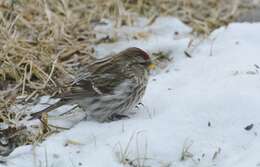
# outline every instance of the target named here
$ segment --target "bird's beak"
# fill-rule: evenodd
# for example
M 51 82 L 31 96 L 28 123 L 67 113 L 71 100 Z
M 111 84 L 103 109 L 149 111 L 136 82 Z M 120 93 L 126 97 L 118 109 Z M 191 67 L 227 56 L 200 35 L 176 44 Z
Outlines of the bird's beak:
M 155 69 L 156 65 L 154 63 L 150 63 L 148 66 L 148 69 L 151 70 Z

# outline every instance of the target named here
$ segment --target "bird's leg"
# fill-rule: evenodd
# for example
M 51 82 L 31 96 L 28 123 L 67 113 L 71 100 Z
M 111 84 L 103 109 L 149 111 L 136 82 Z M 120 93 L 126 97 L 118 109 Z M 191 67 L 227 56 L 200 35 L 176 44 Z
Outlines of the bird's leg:
M 115 113 L 111 115 L 108 119 L 112 121 L 117 121 L 118 120 L 131 118 L 129 116 L 121 114 L 120 114 Z

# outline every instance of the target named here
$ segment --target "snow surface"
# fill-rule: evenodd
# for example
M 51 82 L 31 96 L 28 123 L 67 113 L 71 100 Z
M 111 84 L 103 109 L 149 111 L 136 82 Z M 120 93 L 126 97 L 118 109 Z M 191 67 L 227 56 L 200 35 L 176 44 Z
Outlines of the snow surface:
M 6 166 L 29 167 L 74 167 L 78 166 L 91 167 L 115 167 L 130 166 L 134 166 L 167 167 L 171 166 L 186 167 L 207 167 L 211 166 L 224 167 L 255 167 L 260 166 L 260 140 L 259 136 L 260 124 L 260 83 L 259 69 L 260 63 L 260 24 L 234 23 L 225 28 L 221 28 L 212 33 L 207 40 L 194 39 L 196 45 L 190 53 L 192 57 L 188 58 L 183 52 L 187 48 L 192 37 L 189 33 L 191 29 L 174 18 L 160 18 L 150 26 L 145 26 L 145 21 L 140 21 L 143 23 L 130 28 L 126 27 L 112 30 L 108 27 L 96 27 L 100 34 L 115 33 L 120 37 L 120 41 L 112 44 L 102 44 L 96 47 L 100 57 L 110 52 L 117 52 L 130 46 L 138 46 L 150 52 L 162 51 L 169 53 L 173 61 L 167 68 L 152 76 L 151 76 L 143 102 L 144 106 L 140 106 L 137 113 L 132 115 L 130 119 L 106 123 L 100 123 L 92 121 L 82 121 L 76 124 L 69 130 L 51 136 L 44 142 L 35 147 L 29 146 L 23 146 L 18 148 L 6 159 Z M 148 34 L 148 38 L 134 40 L 130 37 L 139 32 L 144 32 Z M 250 124 L 254 124 L 251 130 L 243 129 Z M 184 153 L 186 160 L 180 160 Z M 122 159 L 128 159 L 128 163 Z M 62 110 L 68 108 L 63 106 Z

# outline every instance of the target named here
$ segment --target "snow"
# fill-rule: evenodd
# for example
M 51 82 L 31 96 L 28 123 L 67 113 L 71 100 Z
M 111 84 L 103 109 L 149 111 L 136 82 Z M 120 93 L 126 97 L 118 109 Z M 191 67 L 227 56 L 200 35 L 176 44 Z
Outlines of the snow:
M 130 115 L 130 119 L 104 123 L 100 123 L 92 121 L 82 121 L 73 124 L 71 129 L 51 136 L 41 144 L 34 146 L 23 146 L 16 149 L 10 156 L 5 158 L 7 165 L 11 167 L 38 167 L 43 166 L 52 167 L 74 167 L 79 166 L 98 167 L 111 166 L 115 167 L 130 166 L 125 160 L 125 166 L 121 159 L 127 159 L 137 166 L 165 167 L 171 166 L 185 167 L 189 166 L 207 167 L 211 166 L 228 167 L 260 166 L 259 152 L 260 148 L 259 130 L 260 126 L 260 105 L 259 101 L 260 79 L 259 73 L 260 59 L 260 50 L 258 46 L 260 42 L 260 24 L 232 23 L 227 27 L 223 27 L 215 31 L 206 40 L 194 39 L 196 44 L 190 53 L 192 57 L 188 58 L 184 53 L 193 37 L 190 35 L 191 29 L 176 19 L 169 17 L 165 18 L 158 18 L 156 22 L 149 26 L 145 26 L 145 20 L 140 19 L 141 23 L 131 27 L 125 27 L 118 29 L 113 29 L 101 26 L 96 29 L 102 35 L 117 33 L 120 38 L 118 42 L 110 44 L 101 44 L 97 46 L 97 52 L 100 57 L 110 52 L 117 52 L 130 46 L 138 46 L 150 52 L 163 51 L 169 53 L 173 61 L 164 69 L 151 76 L 143 102 L 144 106 L 140 106 L 136 114 Z M 129 37 L 140 32 L 149 34 L 147 38 L 135 40 Z M 253 129 L 247 131 L 243 128 L 254 123 Z M 182 153 L 186 149 L 185 160 L 181 160 Z M 68 106 L 59 109 L 64 111 Z

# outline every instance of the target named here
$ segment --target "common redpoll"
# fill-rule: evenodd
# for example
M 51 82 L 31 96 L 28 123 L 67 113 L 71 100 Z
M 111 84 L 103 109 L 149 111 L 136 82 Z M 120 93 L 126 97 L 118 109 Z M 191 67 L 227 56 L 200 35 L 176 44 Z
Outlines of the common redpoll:
M 39 118 L 42 113 L 51 111 L 65 104 L 77 104 L 87 113 L 87 117 L 91 117 L 98 121 L 102 122 L 116 119 L 130 111 L 139 103 L 145 92 L 148 80 L 148 74 L 149 70 L 152 66 L 151 58 L 146 52 L 141 49 L 134 47 L 125 50 L 115 55 L 105 58 L 97 60 L 88 66 L 86 72 L 73 82 L 70 91 L 59 96 L 61 100 L 41 111 L 31 114 L 32 118 Z

